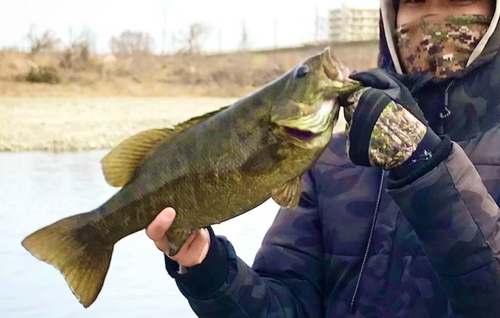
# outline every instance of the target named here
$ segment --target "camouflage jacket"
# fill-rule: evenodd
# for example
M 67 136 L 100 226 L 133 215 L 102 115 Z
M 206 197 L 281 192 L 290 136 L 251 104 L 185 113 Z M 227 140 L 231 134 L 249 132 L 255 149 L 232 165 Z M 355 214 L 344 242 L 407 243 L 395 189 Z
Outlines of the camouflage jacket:
M 378 317 L 439 318 L 450 317 L 491 318 L 500 316 L 500 79 L 500 31 L 496 30 L 470 67 L 453 79 L 440 80 L 401 76 L 401 80 L 409 87 L 435 132 L 448 135 L 453 142 L 451 153 L 434 169 L 412 183 L 396 189 L 387 189 L 388 173 L 376 168 L 359 167 L 352 164 L 345 152 L 346 138 L 341 134 L 334 136 L 328 148 L 303 178 L 303 191 L 299 207 L 295 209 L 281 209 L 266 236 L 252 267 L 240 260 L 229 242 L 223 237 L 216 237 L 211 230 L 212 243 L 207 257 L 203 263 L 190 269 L 186 274 L 178 274 L 176 262 L 166 260 L 167 268 L 199 317 L 312 317 Z M 382 31 L 379 66 L 392 72 L 396 71 L 385 36 Z

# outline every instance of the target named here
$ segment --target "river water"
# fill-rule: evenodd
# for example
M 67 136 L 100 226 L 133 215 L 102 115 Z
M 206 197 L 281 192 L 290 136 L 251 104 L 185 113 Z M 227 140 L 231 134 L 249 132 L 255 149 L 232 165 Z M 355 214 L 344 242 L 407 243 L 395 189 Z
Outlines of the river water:
M 116 190 L 106 184 L 102 175 L 99 162 L 105 151 L 74 153 L 0 153 L 0 317 L 35 317 L 40 318 L 73 317 L 115 317 L 119 318 L 134 317 L 171 317 L 182 318 L 195 317 L 188 304 L 164 269 L 163 256 L 142 231 L 125 238 L 115 246 L 112 262 L 103 288 L 96 302 L 86 310 L 81 306 L 71 292 L 64 279 L 55 268 L 37 260 L 19 244 L 28 234 L 61 218 L 93 209 L 109 198 Z M 214 227 L 215 232 L 229 238 L 241 258 L 251 264 L 264 235 L 275 216 L 278 208 L 272 201 L 268 201 L 246 214 Z

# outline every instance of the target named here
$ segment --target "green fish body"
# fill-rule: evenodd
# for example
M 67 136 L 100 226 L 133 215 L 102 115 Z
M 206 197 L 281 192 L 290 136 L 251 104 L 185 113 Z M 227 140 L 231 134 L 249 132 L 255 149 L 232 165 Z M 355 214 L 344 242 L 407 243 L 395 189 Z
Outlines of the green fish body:
M 348 79 L 342 66 L 328 48 L 320 53 L 307 59 L 285 75 L 232 105 L 202 116 L 191 119 L 170 129 L 152 129 L 130 137 L 112 150 L 102 161 L 104 175 L 108 183 L 121 189 L 105 203 L 93 211 L 65 218 L 37 231 L 22 241 L 23 246 L 35 256 L 59 269 L 77 298 L 86 308 L 94 302 L 103 286 L 115 243 L 122 238 L 147 227 L 164 208 L 170 206 L 176 209 L 176 217 L 167 234 L 170 246 L 170 255 L 175 255 L 189 235 L 201 228 L 230 219 L 248 211 L 272 197 L 281 206 L 296 207 L 300 197 L 300 177 L 322 153 L 329 141 L 339 113 L 339 107 L 336 101 L 339 94 L 347 94 L 359 88 L 359 83 Z

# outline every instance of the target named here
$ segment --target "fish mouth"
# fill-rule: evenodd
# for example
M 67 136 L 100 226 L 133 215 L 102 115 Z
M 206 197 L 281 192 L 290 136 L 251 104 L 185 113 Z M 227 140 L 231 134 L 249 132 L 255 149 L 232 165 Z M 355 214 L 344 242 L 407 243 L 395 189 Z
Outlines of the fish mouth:
M 297 128 L 284 126 L 283 128 L 282 126 L 284 133 L 285 133 L 289 136 L 304 142 L 308 142 L 321 135 L 323 133 L 317 133 L 306 130 L 302 130 Z
M 324 72 L 330 80 L 341 83 L 345 81 L 345 68 L 337 59 L 333 53 L 333 50 L 328 46 L 323 50 L 322 55 Z
M 350 91 L 351 89 L 355 90 L 362 85 L 358 81 L 353 80 L 349 77 L 351 73 L 350 69 L 338 60 L 335 56 L 332 49 L 328 46 L 323 50 L 322 55 L 322 59 L 324 72 L 327 76 L 329 80 L 330 94 L 332 89 L 335 96 L 335 93 L 340 93 L 345 90 Z

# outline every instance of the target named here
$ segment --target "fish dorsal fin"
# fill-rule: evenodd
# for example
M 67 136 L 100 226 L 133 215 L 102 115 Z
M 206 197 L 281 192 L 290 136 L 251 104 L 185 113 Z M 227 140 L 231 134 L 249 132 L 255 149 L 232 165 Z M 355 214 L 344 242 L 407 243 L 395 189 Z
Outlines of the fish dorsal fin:
M 156 147 L 162 142 L 183 131 L 200 123 L 230 106 L 226 106 L 218 110 L 199 116 L 190 119 L 175 126 L 171 129 L 152 129 L 144 131 L 130 137 L 111 150 L 101 161 L 103 172 L 106 180 L 109 185 L 116 187 L 122 187 L 130 181 L 134 172 Z
M 130 137 L 111 150 L 101 161 L 103 173 L 108 184 L 115 187 L 122 187 L 130 180 L 132 175 L 137 168 L 147 157 L 151 150 L 164 140 L 168 139 L 175 131 L 170 129 L 151 129 L 139 133 Z
M 272 197 L 274 201 L 278 204 L 283 207 L 295 208 L 298 204 L 300 199 L 301 189 L 301 182 L 300 177 L 295 177 L 297 178 L 292 179 L 278 188 L 272 191 Z

